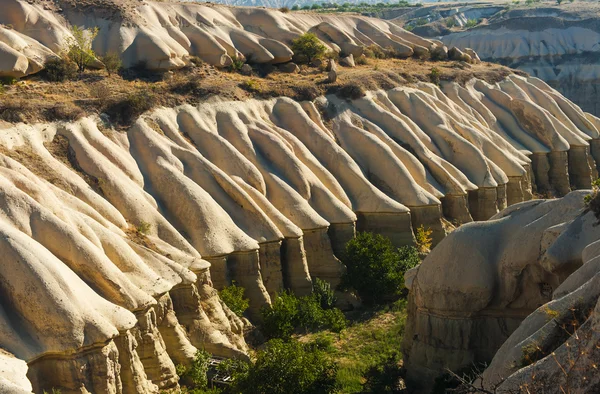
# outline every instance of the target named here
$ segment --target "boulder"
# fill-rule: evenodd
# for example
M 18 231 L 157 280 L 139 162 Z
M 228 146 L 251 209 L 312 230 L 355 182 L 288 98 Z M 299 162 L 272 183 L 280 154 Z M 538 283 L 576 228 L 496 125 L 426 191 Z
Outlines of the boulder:
M 481 63 L 481 60 L 477 53 L 471 48 L 464 48 L 464 52 L 471 57 L 472 61 L 474 64 L 478 64 Z
M 240 72 L 241 74 L 247 76 L 251 76 L 252 74 L 252 68 L 249 64 L 245 64 L 241 67 Z
M 296 63 L 290 62 L 288 63 L 287 63 L 279 65 L 279 69 L 281 72 L 288 73 L 297 73 L 301 70 L 300 69 Z
M 443 45 L 438 45 L 440 46 L 434 46 L 432 50 L 431 51 L 431 59 L 434 60 L 444 60 L 448 59 L 448 50 L 447 46 Z
M 345 67 L 355 67 L 354 57 L 351 53 L 350 55 L 346 57 L 340 58 L 339 63 L 341 65 Z
M 459 61 L 463 61 L 467 63 L 472 63 L 473 61 L 470 55 L 467 54 L 462 51 L 459 48 L 453 47 L 448 50 L 448 57 L 450 60 Z

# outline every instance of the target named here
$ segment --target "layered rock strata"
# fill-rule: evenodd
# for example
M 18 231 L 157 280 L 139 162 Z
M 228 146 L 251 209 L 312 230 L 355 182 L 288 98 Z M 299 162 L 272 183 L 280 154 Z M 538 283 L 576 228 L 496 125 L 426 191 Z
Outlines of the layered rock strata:
M 474 385 L 483 389 L 501 393 L 527 391 L 556 393 L 566 391 L 593 392 L 599 383 L 594 365 L 597 358 L 597 326 L 599 293 L 597 284 L 599 243 L 600 235 L 595 214 L 585 207 L 584 198 L 590 191 L 576 191 L 560 199 L 528 201 L 511 206 L 486 222 L 473 223 L 460 227 L 438 245 L 419 267 L 408 274 L 407 284 L 411 292 L 408 325 L 403 346 L 409 381 L 422 389 L 430 387 L 435 378 L 449 370 L 462 371 L 479 365 L 490 364 Z
M 234 282 L 243 287 L 250 301 L 249 318 L 257 319 L 260 309 L 285 287 L 301 295 L 311 292 L 311 277 L 321 277 L 336 286 L 345 268 L 338 257 L 358 229 L 388 235 L 397 246 L 412 244 L 418 227 L 432 228 L 435 244 L 445 238 L 445 218 L 458 222 L 487 219 L 507 205 L 531 199 L 532 187 L 558 194 L 590 184 L 599 123 L 539 80 L 513 76 L 493 86 L 475 79 L 463 85 L 445 82 L 441 87 L 424 83 L 369 93 L 355 101 L 329 96 L 301 103 L 285 98 L 239 102 L 213 100 L 194 107 L 160 108 L 141 116 L 129 130 L 119 133 L 96 117 L 68 123 L 3 126 L 0 135 L 0 253 L 5 261 L 0 267 L 1 310 L 0 345 L 21 378 L 3 377 L 2 384 L 42 390 L 149 393 L 177 388 L 176 364 L 189 364 L 198 348 L 223 357 L 247 357 L 243 334 L 247 321 L 234 315 L 220 300 L 216 291 Z M 468 306 L 485 310 L 481 331 L 494 326 L 496 306 L 480 305 L 491 296 L 483 291 Z M 541 298 L 527 295 L 513 317 L 515 326 Z M 567 217 L 571 213 L 558 202 L 548 202 L 554 213 L 547 217 Z M 478 344 L 486 358 L 501 343 Z M 504 230 L 511 236 L 529 239 L 513 224 Z M 536 252 L 531 246 L 514 269 Z M 516 279 L 506 290 L 510 297 L 520 282 Z M 414 292 L 414 299 L 429 299 L 430 294 Z M 471 228 L 487 228 L 485 223 L 457 231 L 455 237 Z M 555 277 L 543 274 L 544 281 L 555 285 Z M 542 273 L 532 268 L 527 277 L 538 277 Z M 430 259 L 448 249 L 442 245 Z M 537 227 L 550 224 L 540 219 Z M 25 376 L 22 360 L 29 366 Z
M 600 114 L 600 103 L 598 99 L 598 83 L 600 72 L 598 61 L 600 30 L 598 19 L 600 8 L 596 2 L 580 2 L 564 4 L 544 4 L 519 6 L 501 7 L 496 3 L 458 6 L 454 5 L 437 5 L 406 13 L 395 20 L 399 25 L 415 27 L 413 31 L 420 36 L 440 39 L 448 46 L 455 46 L 474 49 L 483 60 L 499 63 L 522 70 L 545 81 L 579 106 L 585 111 L 596 115 Z M 477 22 L 478 26 L 467 28 L 468 20 Z

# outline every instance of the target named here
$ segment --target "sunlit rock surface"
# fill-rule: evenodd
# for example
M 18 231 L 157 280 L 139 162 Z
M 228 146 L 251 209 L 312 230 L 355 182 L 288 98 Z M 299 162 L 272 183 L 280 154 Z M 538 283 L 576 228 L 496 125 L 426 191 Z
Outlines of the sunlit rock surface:
M 0 384 L 30 392 L 60 388 L 62 392 L 154 392 L 178 387 L 175 365 L 190 363 L 198 347 L 223 357 L 247 357 L 243 333 L 248 321 L 236 317 L 220 300 L 216 291 L 234 281 L 246 289 L 251 320 L 284 287 L 302 295 L 311 291 L 311 276 L 337 284 L 344 269 L 338 257 L 356 230 L 377 232 L 390 237 L 396 246 L 412 244 L 417 227 L 431 228 L 437 244 L 452 225 L 491 218 L 507 206 L 530 200 L 533 192 L 562 195 L 576 188 L 589 188 L 596 171 L 598 121 L 537 79 L 512 76 L 494 86 L 475 79 L 464 84 L 444 83 L 441 87 L 420 83 L 385 91 L 369 92 L 358 100 L 345 100 L 336 96 L 321 97 L 312 102 L 296 102 L 287 98 L 238 102 L 214 100 L 195 107 L 159 108 L 143 115 L 124 133 L 92 117 L 69 123 L 3 126 L 0 135 L 0 287 L 0 344 L 14 373 L 0 375 Z M 455 296 L 435 297 L 449 287 L 424 274 L 437 256 L 444 256 L 451 241 L 443 242 L 425 262 L 413 283 L 433 285 L 412 293 L 417 302 L 450 315 L 459 307 L 473 313 L 490 312 L 484 327 L 496 327 L 506 339 L 517 323 L 546 299 L 536 286 L 520 290 L 524 279 L 554 287 L 577 265 L 577 257 L 553 254 L 541 266 L 534 264 L 539 242 L 546 244 L 545 229 L 573 218 L 583 202 L 579 192 L 560 200 L 526 202 L 498 215 L 504 219 L 464 227 L 453 233 L 452 240 L 472 232 L 486 254 L 469 256 L 465 247 L 454 254 L 455 264 L 440 258 L 441 270 L 456 268 L 443 277 L 461 284 Z M 493 253 L 514 238 L 525 246 L 507 251 L 519 260 L 506 260 Z M 493 269 L 475 264 L 489 255 L 498 258 Z M 498 273 L 512 279 L 500 289 L 494 288 Z M 502 344 L 481 344 L 487 358 Z M 517 311 L 507 318 L 502 314 L 509 304 Z M 531 233 L 519 227 L 533 224 Z M 509 318 L 507 329 L 498 322 Z M 523 218 L 511 223 L 509 215 Z M 467 346 L 463 359 L 471 357 Z M 435 319 L 425 313 L 421 319 Z
M 449 369 L 456 372 L 483 365 L 490 364 L 475 383 L 476 387 L 501 393 L 520 392 L 594 392 L 599 384 L 596 364 L 598 357 L 598 276 L 600 272 L 598 264 L 600 232 L 595 214 L 585 207 L 584 198 L 590 191 L 577 191 L 559 199 L 530 201 L 513 205 L 485 222 L 473 223 L 460 227 L 435 248 L 419 267 L 409 274 L 407 284 L 411 292 L 408 323 L 403 345 L 409 381 L 416 387 L 423 389 L 431 386 L 433 381 Z

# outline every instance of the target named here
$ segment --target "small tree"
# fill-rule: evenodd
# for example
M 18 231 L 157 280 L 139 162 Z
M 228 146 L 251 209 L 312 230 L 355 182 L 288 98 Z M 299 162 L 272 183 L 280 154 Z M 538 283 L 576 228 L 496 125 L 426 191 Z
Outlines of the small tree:
M 122 62 L 120 57 L 117 53 L 109 52 L 101 59 L 109 76 L 119 71 L 122 66 Z
M 219 295 L 222 300 L 232 312 L 234 312 L 237 316 L 242 317 L 244 313 L 249 307 L 249 300 L 244 297 L 245 288 L 236 285 L 234 281 L 231 285 L 226 287 L 219 291 Z
M 281 394 L 325 394 L 337 392 L 338 386 L 336 381 L 337 365 L 321 350 L 313 344 L 303 344 L 294 340 L 286 342 L 278 339 L 268 341 L 264 349 L 258 352 L 255 363 L 247 367 L 234 363 L 228 364 L 237 367 L 231 373 L 234 379 L 232 392 L 245 394 L 258 393 Z
M 88 66 L 93 62 L 96 56 L 92 48 L 93 41 L 97 35 L 99 30 L 97 27 L 90 29 L 84 29 L 77 26 L 73 26 L 71 32 L 73 36 L 67 40 L 67 55 L 71 61 L 73 61 L 77 66 L 80 73 L 85 71 Z
M 417 250 L 413 247 L 403 247 L 399 249 L 394 248 L 389 239 L 377 234 L 364 232 L 357 234 L 357 237 L 347 243 L 344 260 L 347 270 L 342 279 L 344 287 L 354 289 L 365 304 L 379 304 L 399 297 L 403 294 L 404 278 L 404 272 L 420 263 Z
M 327 49 L 320 41 L 316 35 L 312 33 L 306 33 L 293 40 L 291 48 L 296 55 L 305 58 L 308 63 L 310 63 L 315 59 L 322 57 L 325 53 Z

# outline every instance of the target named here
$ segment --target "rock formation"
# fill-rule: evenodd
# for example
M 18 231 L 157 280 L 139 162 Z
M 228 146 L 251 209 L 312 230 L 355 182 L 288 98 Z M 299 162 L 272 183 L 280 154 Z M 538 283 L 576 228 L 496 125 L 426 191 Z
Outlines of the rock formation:
M 598 357 L 598 285 L 598 241 L 600 234 L 595 213 L 584 207 L 584 198 L 588 191 L 571 192 L 562 199 L 528 201 L 511 206 L 486 222 L 473 223 L 460 227 L 436 247 L 420 266 L 408 275 L 407 286 L 411 289 L 408 325 L 403 346 L 409 381 L 427 387 L 447 369 L 462 372 L 479 364 L 492 362 L 475 385 L 498 393 L 518 392 L 527 389 L 531 392 L 569 392 L 594 392 L 598 384 L 598 373 L 592 368 Z
M 344 268 L 337 257 L 358 229 L 388 235 L 397 246 L 413 243 L 413 230 L 421 224 L 432 229 L 436 244 L 446 236 L 445 218 L 461 223 L 490 218 L 506 206 L 532 199 L 532 190 L 564 195 L 571 188 L 588 188 L 596 171 L 598 119 L 585 113 L 538 79 L 512 76 L 494 86 L 475 79 L 466 83 L 418 84 L 370 93 L 351 101 L 332 95 L 301 103 L 285 98 L 239 102 L 215 100 L 194 107 L 160 108 L 143 115 L 127 132 L 117 132 L 95 116 L 68 123 L 3 126 L 0 135 L 0 251 L 5 260 L 0 270 L 2 295 L 0 345 L 7 353 L 4 359 L 21 377 L 3 376 L 1 384 L 39 391 L 59 387 L 63 393 L 79 392 L 81 387 L 93 392 L 150 392 L 177 387 L 176 364 L 188 364 L 198 347 L 224 357 L 245 357 L 244 323 L 223 305 L 215 291 L 235 281 L 246 289 L 251 319 L 283 287 L 302 295 L 311 291 L 311 277 L 319 277 L 337 285 Z M 465 304 L 473 314 L 483 311 L 491 316 L 480 328 L 496 327 L 508 318 L 504 339 L 526 313 L 545 300 L 542 295 L 519 297 L 520 274 L 538 251 L 532 246 L 508 266 L 500 259 L 496 265 L 516 277 L 497 298 L 475 281 L 482 276 L 494 282 L 493 270 L 463 272 L 457 264 L 474 256 L 457 257 L 455 266 L 441 259 L 442 267 L 455 267 L 465 288 L 434 310 Z M 554 210 L 533 226 L 540 231 L 573 215 L 569 202 L 583 198 L 574 193 L 564 200 L 525 203 Z M 555 286 L 569 267 L 548 272 L 528 267 L 525 277 Z M 443 242 L 423 265 L 414 283 L 424 284 L 428 265 L 449 248 Z M 496 231 L 508 239 L 529 240 L 518 227 L 508 224 Z M 412 292 L 417 304 L 436 298 L 436 288 Z M 509 317 L 493 314 L 509 303 L 519 311 Z M 453 233 L 454 238 L 490 224 L 472 224 Z M 500 342 L 480 345 L 487 358 Z M 543 216 L 537 209 L 517 223 L 530 223 L 532 215 Z M 499 247 L 490 244 L 483 257 Z M 460 298 L 476 288 L 473 298 Z M 512 216 L 528 212 L 520 207 Z
M 361 56 L 363 47 L 372 45 L 393 49 L 398 56 L 409 57 L 415 52 L 426 52 L 437 44 L 432 41 L 423 39 L 391 23 L 377 19 L 357 16 L 330 16 L 307 13 L 289 13 L 257 8 L 235 8 L 211 4 L 153 2 L 145 1 L 134 3 L 115 0 L 104 0 L 100 2 L 59 0 L 44 1 L 0 0 L 0 6 L 3 11 L 0 15 L 0 76 L 22 77 L 40 71 L 45 61 L 63 50 L 71 36 L 70 26 L 75 25 L 86 28 L 100 27 L 99 33 L 92 46 L 97 54 L 104 55 L 110 52 L 120 54 L 125 68 L 140 65 L 151 69 L 164 70 L 182 67 L 189 63 L 189 56 L 195 56 L 214 66 L 223 67 L 232 64 L 232 58 L 243 59 L 251 63 L 288 63 L 292 58 L 291 41 L 305 32 L 315 33 L 329 49 L 344 56 Z
M 508 9 L 495 3 L 468 5 L 436 5 L 406 12 L 393 21 L 404 27 L 411 26 L 413 32 L 424 37 L 438 38 L 448 46 L 467 47 L 473 48 L 483 60 L 501 63 L 508 66 L 522 70 L 545 81 L 579 106 L 585 111 L 596 115 L 600 114 L 600 102 L 598 98 L 598 84 L 600 69 L 597 60 L 599 49 L 598 45 L 600 30 L 598 19 L 600 8 L 597 2 L 583 2 L 569 3 L 565 1 L 562 5 L 553 4 L 512 6 Z M 468 21 L 476 21 L 478 26 L 464 30 Z M 390 19 L 397 15 L 390 15 Z

